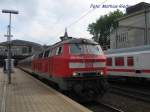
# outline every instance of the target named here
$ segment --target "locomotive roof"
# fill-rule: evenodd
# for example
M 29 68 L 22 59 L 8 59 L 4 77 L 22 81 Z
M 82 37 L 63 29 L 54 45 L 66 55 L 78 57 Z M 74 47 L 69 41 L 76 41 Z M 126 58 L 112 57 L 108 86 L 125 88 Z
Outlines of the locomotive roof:
M 43 51 L 42 51 L 39 53 L 38 53 L 31 57 L 31 58 L 36 57 L 40 54 L 46 51 L 47 51 L 52 48 L 56 47 L 60 45 L 67 44 L 85 44 L 98 45 L 98 43 L 88 39 L 78 38 L 72 38 L 70 39 L 64 40 L 57 43 L 56 43 Z
M 93 41 L 88 39 L 78 38 L 79 39 L 75 38 L 71 38 L 73 39 L 69 39 L 62 41 L 61 40 L 58 44 L 57 42 L 56 45 L 59 44 L 67 44 L 65 43 L 71 44 L 75 44 L 73 43 L 78 44 L 99 44 Z
M 98 43 L 88 39 L 78 38 L 70 38 L 72 39 L 63 40 L 65 41 L 60 41 L 58 42 L 46 49 L 47 50 L 54 47 L 65 44 L 89 44 L 98 45 Z

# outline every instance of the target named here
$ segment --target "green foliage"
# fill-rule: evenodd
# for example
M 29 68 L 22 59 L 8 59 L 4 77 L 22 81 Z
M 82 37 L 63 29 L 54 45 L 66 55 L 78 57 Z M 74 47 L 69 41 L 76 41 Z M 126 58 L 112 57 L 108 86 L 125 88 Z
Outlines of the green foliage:
M 112 30 L 116 29 L 118 26 L 118 21 L 117 23 L 116 19 L 123 16 L 124 15 L 123 12 L 122 12 L 118 10 L 117 10 L 113 12 L 110 12 L 110 13 L 100 17 L 95 23 L 93 23 L 89 24 L 88 29 L 89 32 L 91 32 L 89 33 L 93 35 L 93 39 L 98 42 L 99 42 L 101 46 L 109 45 L 110 43 L 109 41 L 111 40 L 107 37 L 110 37 L 108 36 Z

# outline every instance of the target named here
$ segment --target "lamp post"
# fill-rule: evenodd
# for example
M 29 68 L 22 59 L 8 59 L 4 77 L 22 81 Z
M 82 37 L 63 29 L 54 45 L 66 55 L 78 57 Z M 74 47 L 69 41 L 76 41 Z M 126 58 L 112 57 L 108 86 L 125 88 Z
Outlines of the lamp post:
M 2 13 L 9 13 L 9 21 L 8 30 L 8 34 L 4 36 L 8 37 L 7 38 L 8 46 L 8 57 L 7 55 L 8 59 L 8 73 L 7 71 L 8 75 L 8 84 L 11 84 L 11 36 L 12 38 L 11 31 L 11 14 L 18 14 L 18 11 L 12 10 L 2 10 Z

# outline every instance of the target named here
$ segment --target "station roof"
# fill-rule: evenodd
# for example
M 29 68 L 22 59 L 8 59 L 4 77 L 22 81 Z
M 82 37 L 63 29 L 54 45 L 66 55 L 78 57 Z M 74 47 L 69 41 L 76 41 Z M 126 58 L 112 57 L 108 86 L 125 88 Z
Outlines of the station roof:
M 133 6 L 127 8 L 126 10 L 127 14 L 135 13 L 136 12 L 142 10 L 146 10 L 144 9 L 150 8 L 150 4 L 149 3 L 141 2 Z
M 34 46 L 38 47 L 42 47 L 40 44 L 28 41 L 22 40 L 12 40 L 11 43 L 12 45 L 19 46 L 29 46 L 36 47 Z M 0 45 L 2 46 L 6 46 L 7 45 L 7 41 L 3 42 L 1 42 Z

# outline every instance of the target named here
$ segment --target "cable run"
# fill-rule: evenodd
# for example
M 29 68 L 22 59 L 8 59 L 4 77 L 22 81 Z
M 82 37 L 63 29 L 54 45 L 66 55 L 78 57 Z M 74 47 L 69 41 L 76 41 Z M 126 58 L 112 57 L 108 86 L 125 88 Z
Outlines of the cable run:
M 89 10 L 88 12 L 83 15 L 73 22 L 66 27 L 67 28 L 68 28 L 77 23 L 82 19 L 94 11 L 96 8 Z M 105 0 L 99 5 L 103 5 L 106 1 L 107 3 L 107 0 Z

